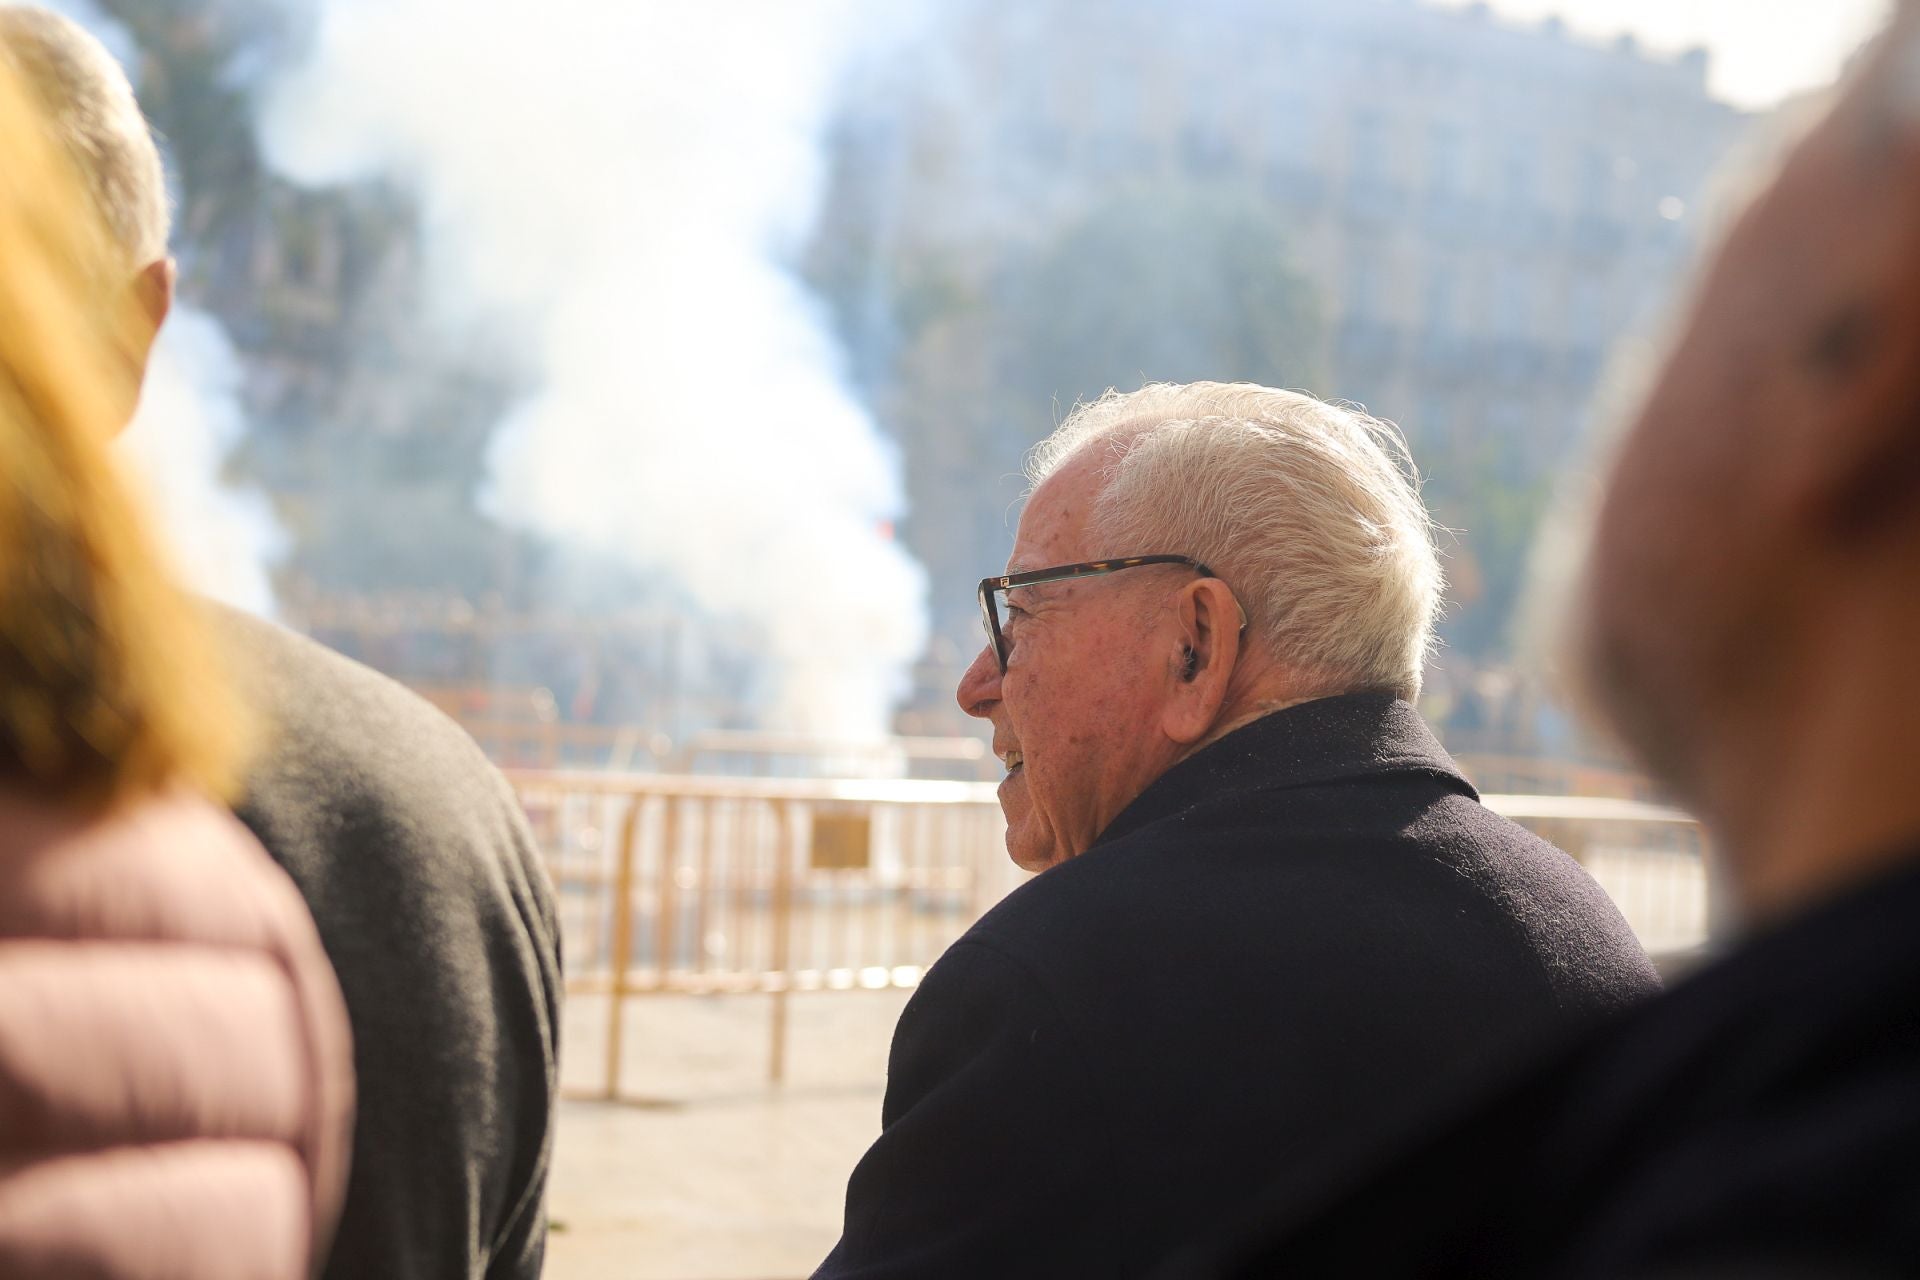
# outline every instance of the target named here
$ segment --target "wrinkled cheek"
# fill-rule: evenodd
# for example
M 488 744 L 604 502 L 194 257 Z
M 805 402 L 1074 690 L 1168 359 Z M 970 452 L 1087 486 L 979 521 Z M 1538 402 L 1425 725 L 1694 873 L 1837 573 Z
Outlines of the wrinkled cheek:
M 1050 827 L 1048 809 L 1041 797 L 1035 794 L 1032 785 L 1032 780 L 1029 776 L 1021 783 L 1021 817 L 1029 839 L 1036 842 L 1044 840 Z
M 1023 781 L 1021 844 L 1022 863 L 1036 870 L 1055 864 L 1065 856 L 1062 803 L 1071 801 L 1070 794 L 1064 793 L 1044 775 L 1037 780 L 1030 773 Z
M 1057 863 L 1084 851 L 1098 832 L 1092 829 L 1091 817 L 1093 808 L 1090 783 L 1083 781 L 1078 786 L 1061 786 L 1049 790 L 1045 807 L 1036 805 L 1035 821 L 1047 843 L 1049 861 Z

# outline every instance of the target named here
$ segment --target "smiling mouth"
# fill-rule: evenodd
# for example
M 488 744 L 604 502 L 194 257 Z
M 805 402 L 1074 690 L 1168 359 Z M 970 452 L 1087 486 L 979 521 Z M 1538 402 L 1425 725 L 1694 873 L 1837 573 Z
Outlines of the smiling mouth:
M 1021 771 L 1024 764 L 1024 755 L 1019 749 L 1009 749 L 1002 758 L 1005 767 L 1009 776 Z

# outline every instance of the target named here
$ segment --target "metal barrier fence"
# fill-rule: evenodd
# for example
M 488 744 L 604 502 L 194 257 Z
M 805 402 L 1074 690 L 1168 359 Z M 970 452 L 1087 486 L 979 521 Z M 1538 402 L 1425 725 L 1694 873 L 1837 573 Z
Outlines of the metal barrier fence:
M 1674 808 L 1636 800 L 1581 796 L 1486 794 L 1481 798 L 1490 808 L 1525 825 L 1575 857 L 1611 896 L 1645 947 L 1660 962 L 1670 955 L 1695 951 L 1705 943 L 1714 925 L 1707 870 L 1709 853 L 1704 834 L 1691 814 Z
M 510 771 L 546 857 L 559 899 L 571 993 L 608 995 L 605 1096 L 616 1096 L 623 1050 L 623 1004 L 631 996 L 762 992 L 772 997 L 769 1076 L 779 1082 L 785 1065 L 787 998 L 794 991 L 911 987 L 946 946 L 1022 878 L 1004 855 L 1002 820 L 992 784 L 925 780 L 842 781 Z
M 809 735 L 733 730 L 713 730 L 696 734 L 675 749 L 667 764 L 673 772 L 757 776 L 892 778 L 904 777 L 996 782 L 1002 775 L 1002 767 L 984 736 L 962 737 L 894 736 L 878 740 L 837 742 Z
M 558 894 L 571 993 L 608 997 L 603 1097 L 619 1096 L 625 1003 L 633 997 L 667 994 L 761 993 L 770 997 L 769 1076 L 777 1084 L 786 1068 L 788 997 L 797 992 L 913 987 L 928 964 L 1024 876 L 1005 856 L 1003 820 L 992 784 L 920 780 L 826 780 L 509 771 L 543 849 Z M 1697 944 L 1707 922 L 1701 841 L 1690 817 L 1677 811 L 1627 800 L 1489 795 L 1489 806 L 1534 827 L 1588 864 L 1652 947 Z

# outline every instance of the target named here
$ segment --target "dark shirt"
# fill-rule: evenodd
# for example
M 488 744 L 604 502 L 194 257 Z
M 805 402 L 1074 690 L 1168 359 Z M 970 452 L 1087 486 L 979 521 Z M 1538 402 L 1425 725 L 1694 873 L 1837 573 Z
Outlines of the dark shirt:
M 519 1280 L 540 1274 L 546 1234 L 544 1195 L 551 1144 L 561 992 L 557 929 L 549 883 L 514 795 L 473 742 L 447 718 L 401 686 L 300 636 L 240 614 L 218 609 L 213 616 L 239 682 L 266 735 L 236 813 L 293 879 L 308 903 L 344 994 L 353 1034 L 359 1105 L 346 1206 L 325 1274 L 331 1280 Z
M 1903 870 L 1783 925 L 1565 1052 L 1336 1196 L 1303 1199 L 1298 1185 L 1276 1188 L 1276 1213 L 1208 1262 L 1194 1261 L 1169 1273 L 1184 1276 L 1613 1277 L 1872 1277 L 1920 1275 L 1920 847 Z
M 1140 795 L 1083 855 L 1040 874 L 988 913 L 934 965 L 900 1019 L 891 1055 L 882 1133 L 850 1177 L 843 1237 L 816 1274 L 825 1277 L 1135 1276 L 1257 1194 L 1278 1167 L 1317 1169 L 1373 1125 L 1415 1111 L 1656 989 L 1645 955 L 1608 898 L 1569 857 L 1484 808 L 1412 708 L 1387 696 L 1355 695 L 1305 704 L 1263 717 L 1181 762 Z

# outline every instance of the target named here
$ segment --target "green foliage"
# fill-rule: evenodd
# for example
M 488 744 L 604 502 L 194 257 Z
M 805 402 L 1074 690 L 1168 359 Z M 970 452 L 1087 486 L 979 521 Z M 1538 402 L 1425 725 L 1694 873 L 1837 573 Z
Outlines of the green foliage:
M 1437 520 L 1458 532 L 1459 546 L 1448 547 L 1449 609 L 1439 631 L 1449 650 L 1472 656 L 1506 655 L 1513 650 L 1512 625 L 1526 582 L 1535 537 L 1555 484 L 1549 476 L 1522 482 L 1499 478 L 1489 468 L 1469 472 L 1459 493 L 1429 491 L 1427 497 Z

